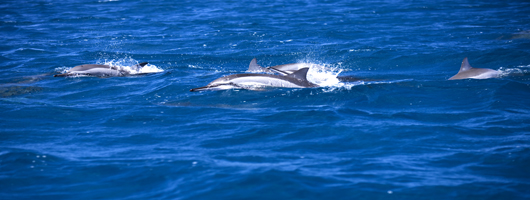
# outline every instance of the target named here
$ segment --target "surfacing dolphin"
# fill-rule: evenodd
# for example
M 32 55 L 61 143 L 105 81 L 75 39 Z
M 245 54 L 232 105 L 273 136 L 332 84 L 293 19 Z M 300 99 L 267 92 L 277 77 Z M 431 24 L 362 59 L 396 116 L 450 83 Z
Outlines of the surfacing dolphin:
M 501 72 L 496 70 L 489 69 L 483 68 L 475 68 L 471 67 L 468 61 L 468 60 L 467 56 L 463 61 L 461 65 L 461 67 L 458 73 L 447 80 L 469 79 L 480 79 L 497 78 L 501 76 Z
M 54 77 L 80 76 L 95 76 L 99 77 L 116 76 L 124 76 L 131 75 L 130 71 L 122 69 L 122 68 L 115 66 L 96 64 L 84 64 L 86 65 L 82 65 L 76 66 L 68 71 L 68 72 L 61 74 L 54 75 Z M 131 68 L 136 69 L 143 67 L 148 64 L 147 62 L 143 62 L 132 66 Z M 136 75 L 141 75 L 139 74 L 133 74 Z
M 215 90 L 238 89 L 252 89 L 258 87 L 275 87 L 298 88 L 303 88 L 318 87 L 318 85 L 309 82 L 306 78 L 309 68 L 303 68 L 291 74 L 283 76 L 282 75 L 262 74 L 253 74 L 249 73 L 241 74 L 235 74 L 222 77 L 215 80 L 211 82 L 207 85 L 203 87 L 196 88 L 189 90 L 192 92 L 196 91 L 209 90 Z

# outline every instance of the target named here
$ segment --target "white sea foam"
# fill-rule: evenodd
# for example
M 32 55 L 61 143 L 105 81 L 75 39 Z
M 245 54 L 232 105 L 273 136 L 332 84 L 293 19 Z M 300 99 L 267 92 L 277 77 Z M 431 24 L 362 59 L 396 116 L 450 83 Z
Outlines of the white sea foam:
M 501 76 L 506 76 L 515 75 L 515 76 L 519 75 L 523 75 L 530 74 L 530 65 L 523 65 L 512 68 L 507 68 L 501 67 L 498 71 L 502 72 L 501 73 Z
M 143 67 L 137 67 L 137 64 L 139 64 L 139 62 L 131 58 L 127 58 L 123 59 L 111 60 L 109 61 L 105 60 L 102 64 L 106 65 L 115 66 L 122 70 L 124 70 L 128 72 L 133 75 L 135 74 L 148 73 L 154 73 L 163 72 L 164 70 L 157 67 L 157 66 L 150 64 L 148 64 Z
M 299 68 L 307 67 L 311 68 L 310 69 L 307 76 L 308 81 L 316 84 L 323 88 L 323 91 L 330 92 L 339 89 L 351 89 L 352 87 L 366 84 L 362 81 L 348 82 L 342 82 L 336 77 L 344 70 L 340 66 L 340 62 L 338 65 L 322 64 L 318 64 L 307 62 L 303 62 L 303 65 L 300 65 Z
M 337 79 L 338 73 L 339 75 L 341 71 L 342 73 L 342 69 L 328 65 L 323 65 L 311 63 L 305 63 L 306 66 L 310 68 L 310 69 L 307 76 L 308 81 L 314 83 L 323 87 L 334 86 L 335 86 L 340 83 L 339 79 Z
M 341 67 L 340 63 L 336 65 L 324 64 L 319 64 L 315 63 L 305 60 L 300 60 L 298 65 L 298 69 L 305 68 L 310 68 L 307 75 L 307 80 L 322 87 L 325 92 L 330 92 L 339 89 L 350 89 L 355 86 L 362 85 L 367 84 L 363 81 L 347 82 L 342 82 L 337 78 L 340 73 L 344 71 Z
M 391 84 L 401 82 L 409 81 L 412 79 L 392 80 L 387 80 L 373 81 L 361 80 L 349 82 L 341 82 L 338 78 L 339 74 L 344 71 L 341 67 L 341 62 L 336 65 L 322 64 L 318 64 L 307 62 L 300 62 L 302 63 L 299 68 L 309 67 L 310 69 L 307 76 L 307 80 L 320 86 L 324 92 L 332 92 L 338 90 L 350 90 L 357 86 L 377 84 Z
M 344 71 L 341 66 L 342 62 L 335 65 L 325 64 L 317 64 L 304 60 L 300 61 L 299 69 L 306 67 L 309 67 L 310 69 L 307 75 L 307 79 L 311 82 L 316 84 L 320 86 L 324 92 L 332 92 L 338 90 L 350 90 L 357 86 L 379 84 L 390 84 L 409 81 L 413 79 L 387 80 L 381 80 L 375 81 L 361 80 L 349 82 L 341 82 L 338 77 L 340 73 Z

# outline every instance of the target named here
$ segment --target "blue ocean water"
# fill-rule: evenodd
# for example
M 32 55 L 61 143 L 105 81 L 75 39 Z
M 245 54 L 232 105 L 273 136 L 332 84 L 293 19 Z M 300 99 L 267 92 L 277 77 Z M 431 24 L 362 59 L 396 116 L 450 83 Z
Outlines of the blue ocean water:
M 273 1 L 135 1 L 113 0 L 58 1 L 40 0 L 18 1 L 6 0 L 0 6 L 0 199 L 530 199 L 530 3 L 523 1 L 370 1 L 354 2 L 339 0 Z M 361 77 L 363 81 L 300 89 L 276 88 L 257 91 L 236 90 L 189 92 L 191 88 L 201 87 L 222 76 L 245 72 L 252 57 L 264 66 L 301 62 L 325 65 L 329 71 L 311 74 L 315 79 L 327 74 Z M 163 72 L 140 76 L 103 78 L 93 77 L 62 78 L 53 76 L 77 65 L 113 63 L 124 66 L 149 61 L 150 66 Z M 465 56 L 473 66 L 503 71 L 502 78 L 479 80 L 446 80 L 457 73 Z

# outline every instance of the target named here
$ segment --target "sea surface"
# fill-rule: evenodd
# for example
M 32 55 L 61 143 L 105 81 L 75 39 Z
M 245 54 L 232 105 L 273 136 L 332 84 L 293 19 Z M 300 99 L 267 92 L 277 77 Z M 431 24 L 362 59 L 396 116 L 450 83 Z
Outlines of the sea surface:
M 530 1 L 377 1 L 317 0 L 295 1 L 224 1 L 34 0 L 2 0 L 0 6 L 0 199 L 530 199 Z M 268 88 L 257 90 L 236 89 L 215 91 L 189 92 L 193 88 L 201 87 L 222 76 L 245 73 L 253 57 L 264 67 L 293 63 L 305 63 L 312 66 L 307 79 L 322 86 L 315 88 Z M 120 77 L 52 77 L 81 64 L 109 64 L 125 67 L 148 61 L 147 75 Z M 500 70 L 501 78 L 485 79 L 446 80 L 457 73 L 465 56 L 473 67 Z M 337 82 L 336 76 L 356 77 L 359 81 Z

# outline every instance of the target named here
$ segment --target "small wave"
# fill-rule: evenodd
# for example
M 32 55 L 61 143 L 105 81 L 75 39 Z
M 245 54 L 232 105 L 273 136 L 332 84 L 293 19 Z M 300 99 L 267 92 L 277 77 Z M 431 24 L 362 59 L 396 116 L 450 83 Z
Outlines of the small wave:
M 357 86 L 370 85 L 387 84 L 391 84 L 403 82 L 412 81 L 412 79 L 401 79 L 403 80 L 379 81 L 365 81 L 361 80 L 354 82 L 347 82 L 349 83 L 339 82 L 338 84 L 330 86 L 328 86 L 322 89 L 322 91 L 326 93 L 344 89 L 346 90 L 350 90 L 355 87 Z
M 33 51 L 40 52 L 45 52 L 47 51 L 43 49 L 33 48 L 18 48 L 16 49 L 10 50 L 3 52 L 2 51 L 2 56 L 4 56 L 12 54 L 19 52 L 29 52 Z
M 350 49 L 349 52 L 363 52 L 376 51 L 374 49 Z
M 198 69 L 202 69 L 204 68 L 200 66 L 192 65 L 191 64 L 187 66 L 190 68 Z
M 530 65 L 523 65 L 513 68 L 505 68 L 501 67 L 498 71 L 502 72 L 501 73 L 501 76 L 505 76 L 522 75 L 529 75 L 530 73 Z

